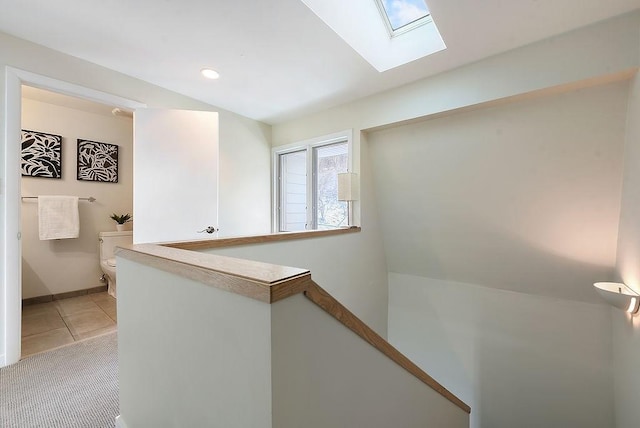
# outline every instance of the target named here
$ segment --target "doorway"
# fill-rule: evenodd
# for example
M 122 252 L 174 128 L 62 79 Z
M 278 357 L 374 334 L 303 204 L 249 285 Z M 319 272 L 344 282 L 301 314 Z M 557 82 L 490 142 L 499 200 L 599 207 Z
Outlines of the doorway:
M 106 293 L 107 283 L 101 280 L 100 257 L 98 237 L 101 232 L 116 232 L 116 223 L 109 217 L 114 213 L 124 214 L 133 212 L 133 129 L 132 114 L 126 115 L 110 106 L 28 86 L 22 86 L 22 138 L 29 147 L 22 154 L 28 158 L 21 164 L 22 308 L 21 357 L 115 330 L 116 326 L 116 300 Z M 79 237 L 71 239 L 40 239 L 39 230 L 38 195 L 66 195 L 78 197 L 78 213 Z M 95 164 L 101 164 L 107 154 L 108 161 L 107 168 L 97 168 Z M 96 150 L 101 155 L 98 163 L 92 155 Z
M 3 307 L 2 315 L 4 319 L 0 320 L 4 326 L 0 354 L 0 367 L 19 361 L 21 352 L 22 278 L 21 271 L 22 267 L 21 194 L 20 144 L 6 144 L 4 156 L 6 156 L 4 217 L 5 217 L 3 260 L 4 272 L 0 286 L 0 303 Z M 128 110 L 133 110 L 147 106 L 138 102 L 22 70 L 6 67 L 6 127 L 5 142 L 19 141 L 21 128 L 22 85 L 31 86 L 74 97 L 84 100 L 88 100 Z

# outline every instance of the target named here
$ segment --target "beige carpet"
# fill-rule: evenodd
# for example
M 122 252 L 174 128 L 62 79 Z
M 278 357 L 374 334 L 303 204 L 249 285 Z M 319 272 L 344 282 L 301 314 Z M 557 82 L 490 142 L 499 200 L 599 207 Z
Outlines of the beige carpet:
M 115 427 L 115 417 L 119 414 L 118 395 L 117 333 L 110 333 L 105 335 L 72 344 L 58 349 L 28 357 L 13 365 L 0 369 L 0 427 L 5 428 L 45 427 L 86 428 Z

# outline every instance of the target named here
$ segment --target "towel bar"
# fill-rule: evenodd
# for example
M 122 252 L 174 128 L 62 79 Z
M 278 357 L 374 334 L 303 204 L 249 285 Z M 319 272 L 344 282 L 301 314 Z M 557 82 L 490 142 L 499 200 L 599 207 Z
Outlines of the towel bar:
M 89 202 L 93 202 L 97 200 L 95 198 L 91 196 L 92 197 L 82 197 L 78 199 L 81 200 L 86 200 Z M 36 199 L 39 197 L 35 196 L 23 196 L 20 198 L 25 199 Z

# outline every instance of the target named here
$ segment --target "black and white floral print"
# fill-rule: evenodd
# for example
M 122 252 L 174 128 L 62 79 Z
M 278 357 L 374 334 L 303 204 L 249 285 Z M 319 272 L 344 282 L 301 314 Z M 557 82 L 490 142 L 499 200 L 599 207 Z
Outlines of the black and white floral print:
M 21 167 L 22 176 L 53 178 L 60 179 L 62 174 L 62 136 L 33 131 L 27 130 L 22 130 L 21 135 L 22 158 Z
M 118 146 L 112 144 L 104 143 L 81 139 L 78 139 L 77 162 L 77 179 L 80 180 L 118 183 Z

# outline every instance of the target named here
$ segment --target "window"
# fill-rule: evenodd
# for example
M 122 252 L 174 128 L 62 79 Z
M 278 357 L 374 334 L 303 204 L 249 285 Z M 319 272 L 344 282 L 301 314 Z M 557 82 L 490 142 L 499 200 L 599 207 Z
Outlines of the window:
M 383 72 L 446 49 L 444 41 L 437 28 L 427 4 L 430 0 L 348 0 L 300 0 L 378 71 Z
M 338 201 L 337 174 L 350 171 L 351 132 L 313 140 L 274 151 L 275 191 L 274 230 L 282 231 L 326 230 L 349 226 L 349 207 L 345 201 Z
M 314 169 L 313 174 L 313 188 L 314 192 L 313 203 L 313 229 L 325 230 L 348 226 L 348 210 L 346 201 L 338 201 L 338 195 L 337 174 L 347 172 L 348 156 L 348 145 L 346 141 L 313 148 Z
M 300 231 L 306 229 L 307 219 L 307 186 L 306 182 L 307 172 L 307 155 L 306 150 L 292 152 L 279 155 L 279 168 L 281 172 L 279 177 L 280 183 L 280 200 L 281 214 L 280 219 L 281 231 Z
M 398 35 L 415 28 L 418 26 L 426 23 L 430 16 L 428 8 L 424 0 L 375 0 L 392 37 Z

